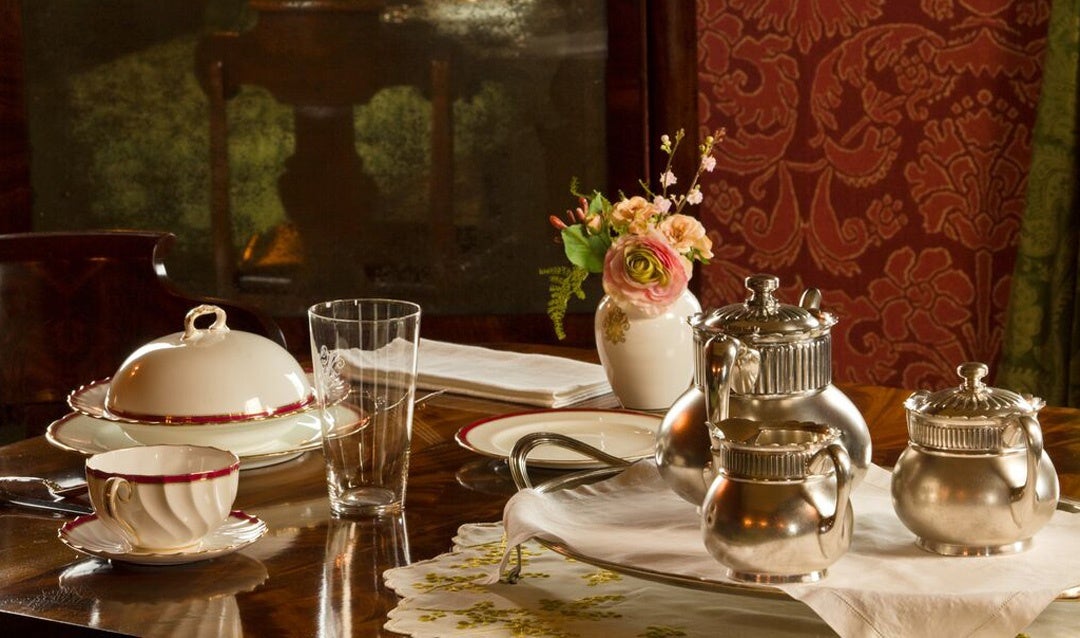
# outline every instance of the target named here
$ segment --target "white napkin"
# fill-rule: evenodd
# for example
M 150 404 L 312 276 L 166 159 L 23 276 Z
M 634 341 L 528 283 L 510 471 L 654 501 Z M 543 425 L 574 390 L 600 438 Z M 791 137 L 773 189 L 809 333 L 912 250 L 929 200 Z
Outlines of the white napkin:
M 520 353 L 421 339 L 418 357 L 418 388 L 428 390 L 445 389 L 452 393 L 552 408 L 562 407 L 612 392 L 604 371 L 599 365 L 549 355 Z
M 1024 629 L 1064 590 L 1080 584 L 1080 514 L 1057 512 L 1026 552 L 1008 556 L 980 557 L 942 557 L 916 548 L 913 535 L 900 523 L 891 506 L 889 472 L 873 465 L 851 498 L 856 526 L 851 550 L 829 568 L 827 577 L 818 583 L 777 586 L 791 596 L 805 603 L 843 637 L 1001 636 L 1011 638 Z M 509 547 L 533 537 L 564 543 L 584 556 L 663 572 L 726 581 L 724 568 L 709 555 L 702 542 L 697 508 L 670 492 L 651 460 L 642 460 L 612 480 L 547 495 L 524 489 L 511 498 L 503 512 Z

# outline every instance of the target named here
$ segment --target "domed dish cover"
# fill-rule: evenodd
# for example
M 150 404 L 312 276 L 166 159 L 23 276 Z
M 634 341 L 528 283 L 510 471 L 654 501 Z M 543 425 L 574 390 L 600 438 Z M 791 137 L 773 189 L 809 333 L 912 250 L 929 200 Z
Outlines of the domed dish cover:
M 1022 445 L 1022 433 L 1018 419 L 1022 416 L 1033 416 L 1046 404 L 1039 398 L 985 385 L 982 380 L 988 373 L 988 366 L 978 362 L 967 362 L 959 365 L 957 371 L 964 381 L 957 387 L 949 388 L 932 393 L 924 390 L 913 394 L 904 402 L 909 415 L 908 431 L 911 442 L 932 449 L 957 452 L 993 452 Z
M 145 423 L 189 425 L 236 422 L 281 416 L 301 411 L 313 403 L 314 395 L 308 377 L 295 359 L 281 346 L 266 338 L 252 333 L 231 330 L 226 326 L 226 312 L 218 306 L 202 305 L 187 312 L 184 331 L 170 334 L 143 345 L 129 356 L 111 379 L 104 401 L 107 418 Z M 213 324 L 205 329 L 196 327 L 195 319 L 208 314 L 216 315 Z

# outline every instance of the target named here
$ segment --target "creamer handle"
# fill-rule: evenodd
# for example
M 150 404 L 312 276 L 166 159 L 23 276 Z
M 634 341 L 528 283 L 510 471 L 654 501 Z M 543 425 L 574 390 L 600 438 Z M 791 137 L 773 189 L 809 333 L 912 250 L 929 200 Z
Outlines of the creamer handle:
M 841 443 L 833 442 L 826 448 L 820 451 L 813 462 L 820 462 L 819 457 L 828 456 L 832 462 L 836 487 L 836 503 L 833 514 L 828 516 L 819 511 L 821 522 L 818 529 L 819 546 L 825 559 L 834 559 L 844 552 L 850 541 L 847 537 L 850 529 L 845 523 L 850 505 L 849 501 L 853 477 L 850 457 Z

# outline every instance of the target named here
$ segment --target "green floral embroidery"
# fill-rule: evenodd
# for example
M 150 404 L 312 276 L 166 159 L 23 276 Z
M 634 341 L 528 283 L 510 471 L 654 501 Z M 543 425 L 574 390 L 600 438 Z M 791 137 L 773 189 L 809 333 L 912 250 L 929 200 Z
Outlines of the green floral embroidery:
M 439 610 L 433 610 L 428 613 L 421 616 L 417 619 L 422 622 L 433 622 L 440 619 L 445 617 L 447 614 L 446 612 Z
M 507 550 L 505 535 L 501 541 L 484 544 L 468 548 L 472 550 L 482 550 L 479 555 L 471 555 L 460 562 L 449 566 L 453 569 L 462 569 L 482 567 L 497 565 L 502 561 L 503 556 Z M 527 558 L 541 555 L 538 551 L 529 550 L 526 546 L 522 546 L 523 565 L 527 564 Z
M 485 579 L 485 575 L 479 574 L 452 576 L 432 572 L 424 575 L 424 579 L 413 584 L 417 591 L 426 593 L 437 590 L 456 592 L 468 591 L 481 592 L 485 590 L 485 585 L 480 582 Z M 460 561 L 445 565 L 446 569 L 459 570 L 483 568 L 499 564 L 506 550 L 505 538 L 500 542 L 493 542 L 471 547 L 467 549 L 478 551 L 479 555 L 471 553 L 463 556 Z M 541 552 L 522 546 L 522 567 L 528 566 L 529 558 L 540 556 Z M 532 578 L 536 579 L 549 578 L 551 574 L 540 572 L 530 572 L 523 569 L 518 578 Z
M 625 601 L 625 595 L 599 595 L 584 598 L 574 601 L 568 601 L 545 599 L 539 601 L 541 609 L 546 612 L 555 613 L 565 617 L 578 618 L 592 620 L 598 620 L 604 618 L 620 618 L 621 614 L 611 611 L 593 608 L 605 603 L 615 603 Z
M 481 592 L 485 590 L 485 586 L 480 581 L 484 579 L 484 575 L 454 576 L 448 576 L 436 573 L 429 573 L 425 575 L 424 580 L 413 584 L 417 591 L 426 593 L 437 590 L 442 590 L 454 592 L 468 591 Z
M 588 586 L 597 586 L 605 583 L 621 581 L 622 577 L 621 575 L 607 570 L 601 569 L 594 572 L 580 576 L 587 582 Z
M 687 636 L 683 629 L 679 629 L 665 625 L 649 625 L 642 634 L 637 634 L 641 638 L 674 638 L 677 636 Z
M 668 626 L 648 626 L 644 633 L 638 634 L 639 638 L 672 638 L 686 636 L 686 632 L 680 629 Z
M 542 638 L 575 638 L 580 635 L 564 628 L 561 622 L 568 618 L 595 621 L 608 618 L 621 618 L 621 613 L 602 608 L 608 605 L 624 601 L 626 596 L 618 595 L 588 597 L 574 601 L 544 600 L 539 601 L 540 610 L 533 610 L 517 608 L 496 608 L 492 601 L 478 602 L 467 608 L 459 610 L 424 610 L 427 614 L 421 619 L 432 620 L 452 614 L 463 618 L 457 622 L 457 629 L 472 629 L 487 626 L 501 626 L 517 638 L 531 637 Z

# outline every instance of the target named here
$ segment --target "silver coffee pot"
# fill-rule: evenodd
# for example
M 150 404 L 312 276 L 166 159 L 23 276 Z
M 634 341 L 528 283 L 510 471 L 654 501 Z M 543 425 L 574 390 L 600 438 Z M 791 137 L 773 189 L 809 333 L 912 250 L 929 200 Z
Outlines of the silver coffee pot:
M 693 316 L 690 321 L 694 332 L 696 354 L 694 384 L 669 408 L 658 431 L 655 458 L 661 474 L 672 490 L 690 502 L 700 505 L 714 476 L 711 467 L 711 439 L 745 439 L 754 433 L 749 427 L 730 431 L 738 423 L 754 421 L 811 421 L 835 427 L 852 463 L 855 484 L 859 484 L 871 460 L 871 443 L 867 425 L 861 413 L 845 394 L 832 384 L 831 329 L 837 318 L 821 309 L 821 293 L 812 287 L 805 290 L 798 306 L 781 303 L 774 294 L 780 285 L 777 276 L 756 273 L 744 281 L 749 294 L 745 302 L 733 304 Z M 739 417 L 744 420 L 728 421 L 728 417 Z
M 733 419 L 720 424 L 725 431 L 752 430 L 753 434 L 745 440 L 718 439 L 713 451 L 716 476 L 702 503 L 702 531 L 706 548 L 727 570 L 728 577 L 736 580 L 760 583 L 814 582 L 825 576 L 826 569 L 847 551 L 851 543 L 854 517 L 849 501 L 852 484 L 851 464 L 837 430 L 821 424 L 792 422 L 768 423 Z
M 908 422 L 909 444 L 895 465 L 891 487 L 894 508 L 902 523 L 917 536 L 917 546 L 945 555 L 991 555 L 1019 552 L 1029 546 L 1033 535 L 1049 521 L 1055 510 L 1060 491 L 1057 474 L 1045 451 L 1037 413 L 1045 403 L 1039 398 L 987 386 L 982 381 L 989 371 L 984 363 L 968 362 L 958 366 L 957 371 L 964 381 L 958 386 L 933 393 L 923 390 L 912 394 L 905 403 Z

